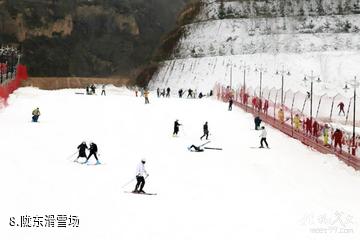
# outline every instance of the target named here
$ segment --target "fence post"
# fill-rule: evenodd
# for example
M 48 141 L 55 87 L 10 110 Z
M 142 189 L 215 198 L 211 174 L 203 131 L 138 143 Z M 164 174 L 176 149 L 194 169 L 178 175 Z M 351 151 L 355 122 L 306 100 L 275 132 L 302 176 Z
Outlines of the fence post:
M 278 94 L 278 90 L 276 90 L 276 93 L 274 105 L 274 121 L 276 121 L 276 107 Z
M 306 96 L 303 104 L 302 111 L 301 112 L 303 116 L 303 113 L 306 103 L 308 99 L 308 97 Z
M 330 122 L 332 120 L 333 110 L 335 98 L 340 94 L 338 94 L 334 96 L 333 99 L 331 107 L 330 118 Z
M 291 109 L 291 121 L 292 133 L 292 137 L 294 132 L 293 123 L 293 111 L 294 103 L 296 96 L 298 92 L 295 92 L 293 96 L 292 104 Z
M 348 108 L 346 116 L 346 120 L 345 125 L 347 125 L 349 115 L 351 104 L 352 100 L 353 102 L 353 97 L 352 97 L 349 102 Z
M 316 118 L 318 118 L 318 115 L 321 103 L 322 99 L 326 94 L 324 94 L 320 97 L 319 101 L 316 115 Z

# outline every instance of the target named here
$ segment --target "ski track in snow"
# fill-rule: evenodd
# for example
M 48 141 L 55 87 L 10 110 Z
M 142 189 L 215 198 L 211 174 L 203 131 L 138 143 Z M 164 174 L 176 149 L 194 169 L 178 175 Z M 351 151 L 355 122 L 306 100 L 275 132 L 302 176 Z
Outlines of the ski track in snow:
M 124 89 L 108 88 L 107 97 L 75 95 L 74 90 L 44 91 L 31 88 L 21 88 L 10 97 L 10 106 L 0 112 L 0 140 L 2 165 L 0 169 L 1 194 L 0 205 L 0 239 L 12 240 L 27 239 L 86 239 L 90 240 L 125 239 L 184 240 L 197 239 L 223 239 L 326 240 L 332 239 L 351 240 L 360 239 L 360 221 L 360 175 L 331 155 L 322 155 L 269 127 L 268 134 L 269 150 L 251 149 L 258 146 L 260 132 L 253 130 L 253 117 L 236 108 L 231 112 L 227 112 L 227 105 L 212 99 L 156 99 L 156 93 L 151 92 L 149 105 L 144 105 L 144 99 L 135 97 L 133 93 Z M 15 228 L 9 226 L 9 217 L 33 216 L 47 214 L 63 214 L 80 216 L 80 228 L 46 228 Z M 92 141 L 98 144 L 102 165 L 90 166 L 74 163 L 69 157 L 83 140 Z M 133 189 L 135 181 L 124 188 L 120 188 L 134 177 L 136 166 L 143 156 L 147 159 L 146 168 L 150 175 L 144 189 L 158 196 L 145 196 L 123 193 Z M 204 142 L 199 139 L 202 134 L 202 123 L 209 121 L 210 140 L 209 147 L 222 147 L 223 151 L 206 150 L 202 153 L 189 152 L 186 148 L 192 144 L 199 145 Z M 332 227 L 352 229 L 353 233 L 311 233 L 314 229 Z M 39 106 L 41 111 L 40 124 L 30 123 L 31 110 Z M 326 218 L 334 219 L 338 212 L 349 221 L 329 223 L 319 220 Z M 179 137 L 172 137 L 173 123 L 177 118 L 181 124 Z

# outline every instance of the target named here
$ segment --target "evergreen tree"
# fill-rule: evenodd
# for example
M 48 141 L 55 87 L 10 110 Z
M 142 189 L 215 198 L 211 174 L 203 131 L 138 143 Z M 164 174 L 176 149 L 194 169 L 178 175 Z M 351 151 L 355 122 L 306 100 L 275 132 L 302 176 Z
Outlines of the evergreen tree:
M 346 14 L 351 13 L 352 8 L 351 7 L 351 0 L 346 0 L 344 4 L 344 13 Z
M 317 3 L 317 11 L 320 16 L 322 16 L 326 14 L 323 6 L 323 0 L 318 0 Z
M 225 13 L 224 0 L 221 0 L 220 3 L 219 11 L 218 15 L 219 19 L 224 19 L 226 15 Z
M 339 15 L 343 15 L 344 13 L 342 3 L 340 0 L 338 3 L 337 11 Z

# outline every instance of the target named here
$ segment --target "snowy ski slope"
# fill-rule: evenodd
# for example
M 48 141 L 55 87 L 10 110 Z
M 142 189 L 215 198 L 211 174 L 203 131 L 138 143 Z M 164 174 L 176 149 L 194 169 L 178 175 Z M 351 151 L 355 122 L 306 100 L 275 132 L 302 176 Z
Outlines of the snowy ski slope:
M 241 239 L 254 240 L 264 239 L 271 240 L 358 240 L 360 236 L 360 192 L 360 175 L 332 156 L 319 154 L 273 129 L 268 129 L 268 139 L 271 149 L 258 150 L 260 132 L 253 130 L 253 117 L 237 109 L 228 113 L 226 104 L 210 99 L 157 99 L 154 92 L 150 97 L 150 105 L 145 105 L 143 99 L 124 89 L 110 88 L 107 97 L 75 95 L 74 90 L 44 91 L 31 88 L 21 88 L 10 97 L 10 106 L 0 112 L 0 136 L 1 156 L 0 179 L 1 187 L 0 210 L 0 239 L 13 240 L 53 240 L 62 239 L 113 240 L 117 239 L 132 240 L 146 239 L 157 240 Z M 32 216 L 43 216 L 47 214 L 59 214 L 76 215 L 80 220 L 80 228 L 22 228 L 9 226 L 9 217 Z M 90 166 L 74 163 L 69 157 L 83 140 L 92 141 L 98 144 L 102 165 Z M 124 188 L 121 187 L 134 177 L 136 166 L 143 156 L 147 159 L 146 167 L 150 175 L 145 186 L 145 191 L 158 193 L 157 197 L 126 194 L 123 190 L 132 190 L 134 182 Z M 199 138 L 202 134 L 202 123 L 209 121 L 211 147 L 222 147 L 223 151 L 188 152 L 187 147 L 192 144 L 201 144 Z M 39 106 L 41 111 L 40 123 L 31 123 L 31 110 Z M 181 124 L 179 138 L 172 137 L 173 123 L 177 118 Z

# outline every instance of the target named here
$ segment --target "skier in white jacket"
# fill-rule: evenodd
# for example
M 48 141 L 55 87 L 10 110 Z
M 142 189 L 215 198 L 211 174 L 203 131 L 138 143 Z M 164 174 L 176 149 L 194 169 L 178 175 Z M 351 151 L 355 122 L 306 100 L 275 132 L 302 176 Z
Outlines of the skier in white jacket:
M 260 146 L 261 144 L 260 148 L 264 148 L 263 143 L 263 142 L 265 143 L 267 148 L 269 148 L 266 138 L 267 138 L 267 132 L 264 126 L 262 126 L 261 130 L 262 128 L 262 131 L 260 137 L 261 137 Z
M 136 172 L 136 177 L 137 183 L 133 192 L 136 193 L 145 193 L 143 190 L 145 183 L 145 178 L 149 175 L 145 169 L 145 164 L 146 160 L 144 159 L 143 158 L 139 164 L 138 164 Z

